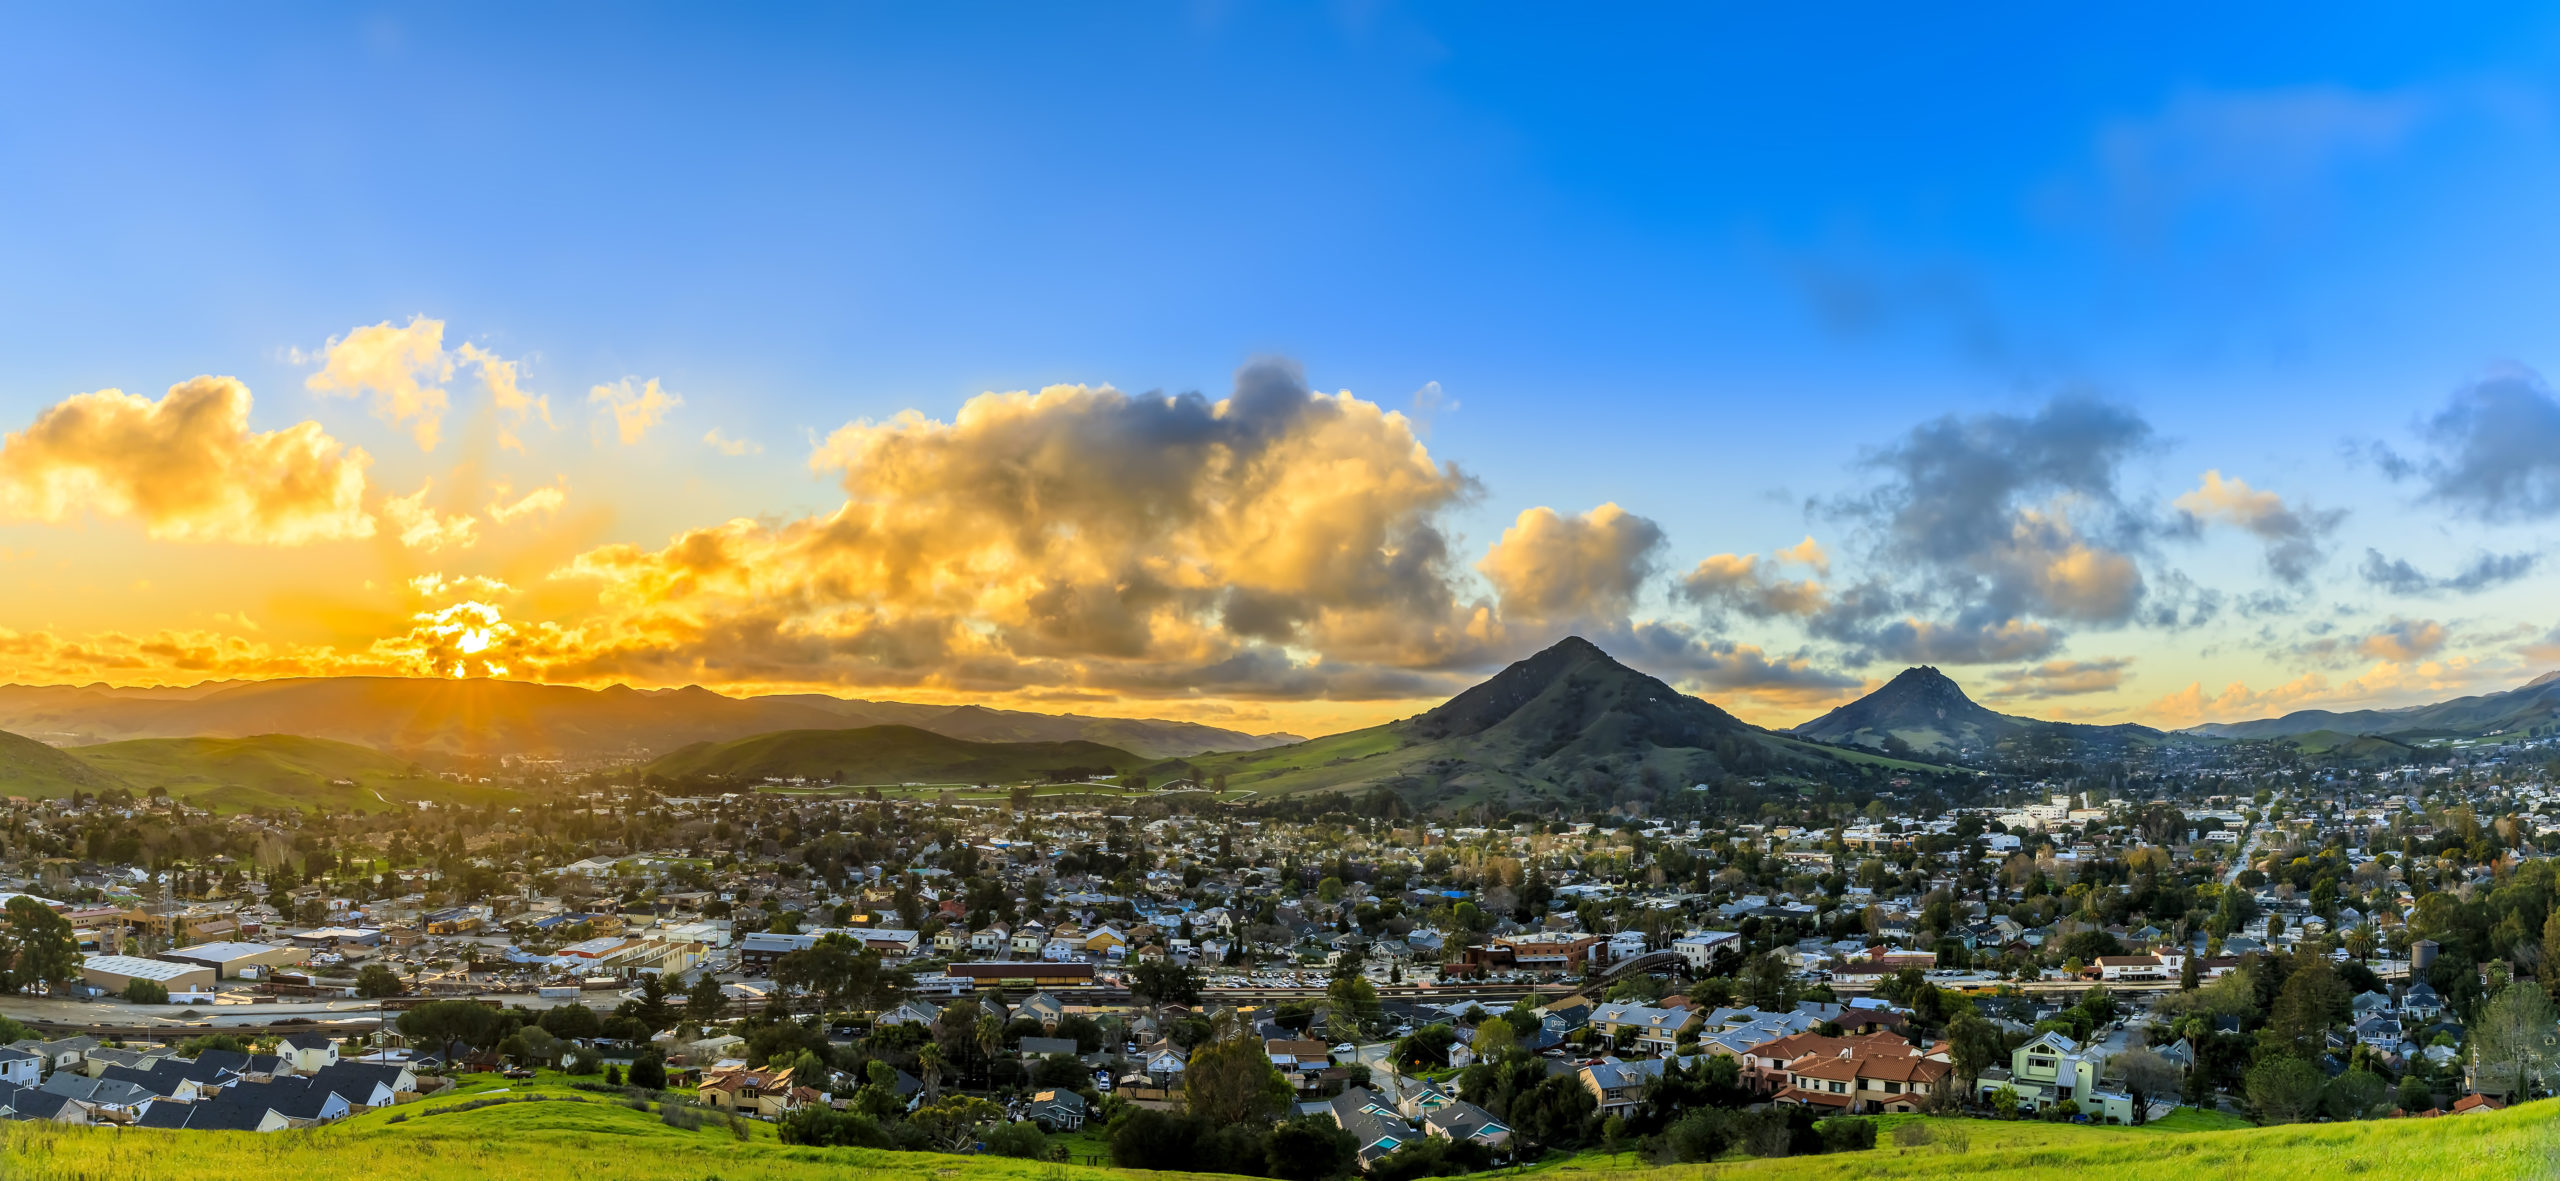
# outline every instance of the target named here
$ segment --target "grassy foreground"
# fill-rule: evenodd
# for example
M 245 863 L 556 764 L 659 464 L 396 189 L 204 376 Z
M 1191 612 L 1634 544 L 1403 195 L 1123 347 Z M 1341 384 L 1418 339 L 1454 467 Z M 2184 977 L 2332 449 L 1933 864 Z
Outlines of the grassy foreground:
M 681 1181 L 858 1177 L 923 1181 L 1106 1181 L 1127 1171 L 983 1157 L 783 1146 L 768 1125 L 752 1125 L 744 1141 L 718 1123 L 683 1131 L 608 1097 L 553 1084 L 505 1086 L 491 1079 L 393 1110 L 370 1112 L 325 1128 L 268 1134 L 84 1129 L 25 1123 L 0 1124 L 0 1176 L 29 1181 L 103 1181 L 110 1178 L 222 1178 L 226 1181 L 418 1181 L 494 1177 L 550 1181 Z M 2363 1174 L 2397 1179 L 2560 1178 L 2560 1101 L 2546 1101 L 2503 1113 L 2442 1119 L 2219 1130 L 2220 1121 L 2185 1113 L 2157 1128 L 2127 1129 L 1983 1121 L 1935 1121 L 1963 1128 L 1965 1149 L 1892 1147 L 1889 1116 L 1883 1146 L 1869 1153 L 1656 1168 L 1628 1156 L 1589 1155 L 1531 1170 L 1564 1181 L 1672 1181 L 1983 1177 L 2117 1181 L 2137 1179 L 2284 1181 Z M 542 1097 L 459 1112 L 449 1109 L 480 1099 Z

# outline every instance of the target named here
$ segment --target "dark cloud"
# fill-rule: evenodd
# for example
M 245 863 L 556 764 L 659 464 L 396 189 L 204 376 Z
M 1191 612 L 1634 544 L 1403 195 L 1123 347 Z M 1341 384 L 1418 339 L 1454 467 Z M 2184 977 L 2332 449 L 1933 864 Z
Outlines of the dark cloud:
M 2001 662 L 2041 658 L 2062 643 L 2064 622 L 2111 626 L 2142 621 L 2147 582 L 2138 559 L 2168 527 L 2119 493 L 2119 472 L 2125 463 L 2154 444 L 2151 427 L 2130 409 L 2092 397 L 2058 397 L 2032 413 L 1940 417 L 1867 457 L 1863 466 L 1879 478 L 1867 491 L 1817 507 L 1858 527 L 1869 541 L 1868 569 L 1894 572 L 1841 591 L 1807 625 L 1814 634 L 1847 645 L 1853 664 L 1874 659 L 1952 663 Z
M 2411 460 L 2378 445 L 2373 455 L 2386 474 L 2402 478 L 2414 475 L 2426 484 L 2426 499 L 2448 505 L 2468 516 L 2492 522 L 2546 518 L 2560 512 L 2560 406 L 2541 377 L 2530 370 L 2514 369 L 2485 378 L 2458 390 L 2418 431 L 2426 453 Z
M 2369 548 L 2361 568 L 2362 577 L 2370 584 L 2394 594 L 2415 595 L 2448 592 L 2467 594 L 2490 589 L 2525 577 L 2538 567 L 2540 555 L 2533 551 L 2479 554 L 2449 577 L 2432 577 L 2403 559 L 2388 558 L 2378 550 Z
M 2132 662 L 2131 658 L 2109 658 L 2089 661 L 2052 661 L 2026 667 L 2001 671 L 1996 676 L 1988 695 L 1995 698 L 2049 698 L 2110 691 L 2120 687 Z

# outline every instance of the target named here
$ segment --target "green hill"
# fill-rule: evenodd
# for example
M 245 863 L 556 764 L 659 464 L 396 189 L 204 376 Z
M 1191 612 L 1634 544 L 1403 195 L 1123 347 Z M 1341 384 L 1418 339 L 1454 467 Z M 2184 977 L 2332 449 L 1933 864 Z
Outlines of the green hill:
M 700 742 L 679 749 L 642 766 L 643 773 L 673 779 L 703 778 L 750 782 L 769 777 L 824 779 L 840 784 L 862 784 L 1019 782 L 1051 777 L 1110 774 L 1143 766 L 1149 761 L 1122 749 L 1086 741 L 1040 742 L 976 742 L 952 738 L 913 727 L 890 725 L 847 729 L 788 730 L 721 742 Z
M 79 792 L 96 792 L 127 785 L 114 775 L 61 750 L 14 733 L 0 732 L 0 796 L 21 796 L 31 798 L 60 798 Z
M 326 1127 L 261 1134 L 66 1126 L 42 1122 L 0 1122 L 0 1175 L 31 1181 L 224 1178 L 228 1181 L 453 1181 L 491 1177 L 539 1181 L 692 1181 L 712 1177 L 790 1180 L 853 1177 L 891 1181 L 1129 1181 L 1221 1177 L 1217 1174 L 1155 1173 L 990 1157 L 783 1146 L 770 1125 L 749 1122 L 741 1139 L 718 1123 L 685 1131 L 611 1096 L 576 1092 L 553 1081 L 509 1085 L 481 1075 L 458 1092 L 360 1114 Z M 1873 1151 L 1660 1168 L 1629 1154 L 1588 1154 L 1540 1170 L 1565 1181 L 1839 1178 L 1993 1178 L 2044 1181 L 2246 1178 L 2250 1181 L 2327 1181 L 2341 1174 L 2396 1178 L 2551 1178 L 2560 1141 L 2560 1102 L 2542 1101 L 2505 1112 L 2457 1117 L 2213 1130 L 2229 1122 L 2178 1117 L 2151 1128 L 2111 1128 L 2027 1121 L 1927 1120 L 1939 1137 L 1927 1147 L 1895 1147 L 1888 1133 Z M 1882 1117 L 1887 1126 L 1919 1117 Z
M 459 786 L 419 775 L 409 762 L 359 745 L 292 735 L 262 735 L 243 738 L 183 738 L 139 739 L 73 748 L 69 751 L 91 767 L 109 773 L 139 793 L 164 787 L 172 798 L 220 811 L 243 811 L 261 808 L 307 808 L 374 810 L 417 799 L 451 799 L 466 794 Z
M 1204 757 L 1162 765 L 1163 774 L 1225 775 L 1229 787 L 1266 795 L 1386 786 L 1418 805 L 1445 807 L 1485 802 L 1522 805 L 1573 795 L 1619 799 L 1633 792 L 1668 793 L 1736 774 L 1817 774 L 1851 764 L 1943 774 L 1943 770 L 1764 731 L 1614 660 L 1592 643 L 1575 636 L 1521 661 L 1424 714 L 1388 724 L 1259 751 Z

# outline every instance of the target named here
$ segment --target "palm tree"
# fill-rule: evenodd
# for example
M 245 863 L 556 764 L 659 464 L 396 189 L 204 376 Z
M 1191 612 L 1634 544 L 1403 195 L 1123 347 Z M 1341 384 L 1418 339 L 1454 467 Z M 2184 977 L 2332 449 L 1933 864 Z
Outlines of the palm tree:
M 929 1105 L 937 1098 L 943 1060 L 943 1053 L 938 1045 L 928 1042 L 919 1049 L 919 1062 L 923 1077 L 923 1093 L 926 1101 Z
M 993 1087 L 992 1062 L 1003 1041 L 1003 1026 L 993 1014 L 980 1017 L 974 1028 L 974 1041 L 983 1055 L 987 1085 Z

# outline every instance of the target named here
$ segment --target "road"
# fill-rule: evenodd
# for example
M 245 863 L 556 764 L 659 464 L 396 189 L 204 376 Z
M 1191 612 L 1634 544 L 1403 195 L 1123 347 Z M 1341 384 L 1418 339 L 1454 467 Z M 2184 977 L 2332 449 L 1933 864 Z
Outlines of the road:
M 2229 888 L 2236 882 L 2236 878 L 2249 867 L 2251 855 L 2258 840 L 2262 827 L 2253 823 L 2246 831 L 2239 851 L 2234 860 L 2232 867 L 2226 874 L 2222 883 L 2225 888 Z

